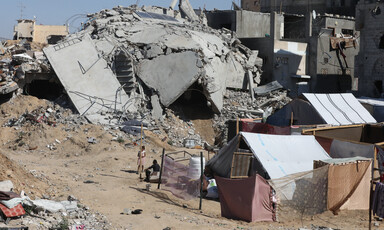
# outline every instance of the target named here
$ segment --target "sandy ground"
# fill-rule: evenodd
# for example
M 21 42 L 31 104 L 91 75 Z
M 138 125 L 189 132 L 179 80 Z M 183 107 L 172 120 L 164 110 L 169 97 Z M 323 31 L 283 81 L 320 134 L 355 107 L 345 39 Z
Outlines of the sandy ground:
M 101 127 L 87 124 L 71 130 L 66 129 L 63 125 L 52 127 L 45 124 L 27 125 L 20 128 L 10 127 L 2 127 L 0 133 L 0 143 L 2 147 L 0 161 L 0 180 L 11 179 L 14 183 L 17 191 L 25 190 L 32 197 L 48 196 L 52 199 L 59 200 L 66 200 L 69 194 L 74 196 L 93 211 L 104 214 L 112 225 L 110 229 L 163 229 L 167 227 L 174 229 L 296 229 L 304 227 L 311 228 L 312 225 L 343 229 L 368 229 L 368 211 L 343 211 L 336 216 L 328 212 L 316 216 L 303 218 L 299 220 L 287 220 L 283 222 L 274 222 L 250 223 L 223 218 L 220 214 L 220 202 L 203 199 L 202 210 L 198 209 L 199 199 L 185 201 L 177 198 L 167 191 L 157 189 L 157 185 L 153 184 L 150 191 L 145 190 L 146 182 L 141 181 L 136 173 L 136 159 L 138 146 L 134 146 L 130 140 L 120 143 L 112 140 L 111 131 L 105 130 Z M 24 112 L 26 107 L 30 110 L 39 106 L 45 106 L 45 102 L 31 97 L 25 97 L 0 106 L 0 119 L 1 125 L 12 116 L 17 116 Z M 147 148 L 147 164 L 154 159 L 160 160 L 162 149 L 165 148 L 169 151 L 176 150 L 151 133 L 147 133 L 147 138 L 145 144 Z M 143 210 L 142 214 L 136 215 L 127 215 L 121 214 L 125 208 Z M 86 141 L 89 136 L 97 138 L 97 144 L 91 144 Z M 57 142 L 57 150 L 50 150 L 46 145 Z M 19 146 L 20 132 L 24 133 L 22 137 L 23 145 Z M 200 150 L 187 150 L 197 154 Z M 205 126 L 208 122 L 199 122 Z M 207 152 L 203 152 L 207 158 Z M 89 181 L 94 183 L 83 183 Z

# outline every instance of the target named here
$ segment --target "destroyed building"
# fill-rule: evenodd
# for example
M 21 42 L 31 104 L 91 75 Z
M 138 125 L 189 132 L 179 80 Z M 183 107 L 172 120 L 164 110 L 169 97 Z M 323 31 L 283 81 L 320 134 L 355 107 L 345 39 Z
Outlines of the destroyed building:
M 260 56 L 263 60 L 263 83 L 270 82 L 276 80 L 291 91 L 290 95 L 294 97 L 306 92 L 328 93 L 337 92 L 347 92 L 354 89 L 357 81 L 354 77 L 354 58 L 359 50 L 358 41 L 359 34 L 354 28 L 354 18 L 327 14 L 321 15 L 315 15 L 311 13 L 306 16 L 301 15 L 251 12 L 242 10 L 235 11 L 212 11 L 207 13 L 208 24 L 215 28 L 223 27 L 236 32 L 244 45 L 253 50 L 259 50 Z M 216 23 L 222 19 L 223 23 Z
M 384 20 L 384 12 L 383 14 L 384 4 L 382 1 L 360 1 L 356 10 L 356 29 L 361 31 L 361 35 L 360 40 L 361 46 L 359 54 L 356 58 L 355 73 L 358 78 L 358 91 L 360 96 L 377 97 L 382 97 L 384 91 L 383 87 L 384 65 L 384 26 L 383 28 Z
M 256 96 L 253 90 L 261 83 L 262 61 L 257 50 L 252 50 L 242 45 L 236 34 L 227 29 L 216 30 L 206 25 L 205 14 L 196 15 L 187 1 L 182 1 L 182 12 L 158 7 L 118 7 L 87 15 L 88 19 L 81 31 L 67 36 L 57 44 L 32 50 L 33 43 L 23 40 L 16 43 L 6 42 L 4 61 L 9 59 L 7 77 L 10 83 L 18 83 L 12 92 L 20 92 L 51 100 L 70 101 L 74 109 L 91 122 L 121 127 L 130 134 L 137 135 L 137 127 L 129 125 L 125 121 L 137 120 L 142 121 L 158 134 L 166 134 L 172 141 L 174 145 L 182 145 L 185 138 L 195 139 L 199 145 L 205 141 L 193 127 L 192 119 L 211 119 L 218 143 L 223 143 L 226 135 L 227 121 L 237 117 L 254 119 L 268 116 L 274 110 L 283 106 L 290 101 L 285 90 L 280 89 Z M 174 117 L 183 121 L 182 128 L 173 130 Z
M 309 1 L 291 0 L 241 0 L 241 5 L 242 9 L 251 11 L 255 11 L 269 13 L 274 11 L 277 12 L 284 12 L 290 14 L 304 14 L 314 11 L 321 14 L 328 13 L 349 16 L 355 16 L 355 8 L 358 0 L 313 0 Z
M 127 109 L 132 112 L 137 111 L 140 101 L 150 101 L 151 108 L 161 108 L 159 102 L 165 107 L 169 106 L 182 96 L 185 100 L 204 99 L 213 111 L 219 113 L 223 106 L 223 98 L 226 88 L 247 89 L 247 75 L 253 83 L 256 77 L 260 75 L 260 67 L 257 52 L 253 52 L 240 44 L 239 40 L 227 31 L 216 31 L 198 22 L 189 22 L 181 17 L 177 11 L 155 8 L 145 8 L 137 9 L 130 7 L 118 7 L 111 10 L 104 10 L 99 13 L 89 15 L 90 20 L 85 25 L 83 31 L 69 36 L 62 42 L 57 45 L 45 48 L 44 52 L 64 87 L 80 113 L 92 114 L 104 108 L 122 110 Z M 83 82 L 73 81 L 86 75 Z M 157 118 L 162 118 L 160 110 Z M 113 85 L 106 83 L 117 81 Z M 124 90 L 119 89 L 122 84 Z M 102 69 L 105 73 L 99 74 Z M 67 76 L 72 76 L 72 80 Z
M 68 26 L 64 25 L 37 25 L 36 20 L 24 19 L 19 19 L 17 24 L 14 28 L 14 40 L 19 40 L 26 39 L 26 40 L 40 43 L 53 44 L 57 43 L 57 41 L 69 34 Z

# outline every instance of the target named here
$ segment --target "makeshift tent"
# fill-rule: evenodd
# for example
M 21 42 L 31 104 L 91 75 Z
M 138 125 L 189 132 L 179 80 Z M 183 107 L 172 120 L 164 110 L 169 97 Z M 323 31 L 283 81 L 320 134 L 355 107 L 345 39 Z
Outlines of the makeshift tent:
M 221 216 L 232 219 L 244 220 L 249 222 L 260 221 L 274 221 L 275 215 L 272 203 L 272 190 L 269 184 L 259 175 L 255 175 L 245 179 L 231 179 L 219 177 L 215 177 L 218 186 L 221 209 Z
M 233 158 L 235 152 L 249 152 L 253 154 L 252 166 L 248 176 L 258 173 L 267 179 L 271 178 L 273 179 L 299 172 L 307 171 L 313 169 L 313 160 L 318 160 L 329 159 L 329 156 L 313 136 L 298 136 L 259 134 L 254 133 L 240 132 L 237 136 L 232 139 L 226 146 L 221 149 L 217 155 L 206 163 L 218 176 L 229 178 L 231 173 Z
M 332 159 L 316 161 L 315 164 L 315 168 L 329 164 L 328 177 L 327 204 L 327 208 L 336 214 L 340 210 L 369 210 L 370 179 L 371 177 L 371 159 L 362 157 L 355 157 L 353 158 Z
M 374 145 L 379 143 L 384 142 L 384 126 L 381 124 L 364 124 L 362 125 L 353 125 L 347 126 L 329 127 L 321 128 L 304 130 L 301 132 L 305 135 L 314 135 L 317 140 L 330 155 L 333 158 L 343 158 L 359 156 L 373 158 L 374 154 Z
M 292 135 L 291 134 L 291 127 L 288 126 L 286 127 L 275 126 L 264 123 L 261 122 L 261 119 L 246 119 L 242 118 L 244 119 L 234 120 L 229 120 L 228 123 L 228 134 L 227 139 L 230 140 L 235 136 L 237 135 L 238 131 L 267 134 Z
M 272 179 L 268 181 L 275 191 L 279 202 L 278 203 L 277 213 L 278 221 L 291 221 L 294 219 L 301 219 L 305 216 L 319 214 L 327 210 L 327 198 L 328 164 L 326 166 L 312 170 L 293 174 L 277 179 Z
M 358 100 L 376 120 L 378 122 L 384 122 L 384 101 L 383 99 L 371 98 L 358 98 Z
M 309 94 L 305 93 L 299 98 L 295 99 L 284 107 L 268 117 L 267 122 L 269 124 L 278 126 L 299 125 L 304 125 L 327 124 L 338 126 L 341 125 L 360 124 L 369 123 L 377 123 L 370 113 L 361 105 L 353 95 L 349 93 L 343 94 Z

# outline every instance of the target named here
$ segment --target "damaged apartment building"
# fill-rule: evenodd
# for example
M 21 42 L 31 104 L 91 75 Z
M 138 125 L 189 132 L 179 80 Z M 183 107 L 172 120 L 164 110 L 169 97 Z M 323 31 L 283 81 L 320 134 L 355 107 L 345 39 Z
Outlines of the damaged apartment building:
M 56 92 L 65 92 L 79 113 L 93 123 L 120 125 L 124 120 L 150 118 L 146 121 L 162 120 L 165 113 L 163 109 L 175 104 L 190 105 L 197 103 L 205 107 L 201 110 L 219 114 L 223 109 L 227 88 L 250 91 L 260 82 L 262 60 L 258 56 L 258 52 L 243 46 L 235 34 L 228 30 L 215 30 L 206 25 L 205 15 L 196 15 L 188 1 L 182 0 L 179 5 L 180 11 L 158 7 L 136 6 L 124 7 L 120 6 L 112 9 L 108 9 L 89 15 L 81 31 L 67 36 L 57 44 L 43 48 L 43 53 L 35 52 L 30 55 L 23 53 L 24 61 L 13 68 L 37 66 L 36 70 L 26 68 L 12 78 L 24 89 L 35 94 L 39 91 L 47 93 L 48 88 L 54 88 Z M 44 82 L 53 83 L 54 87 L 42 83 Z M 33 84 L 39 81 L 39 85 Z
M 20 40 L 25 39 L 29 41 L 34 42 L 50 44 L 55 44 L 69 33 L 68 27 L 65 25 L 40 25 L 36 24 L 36 20 L 25 19 L 17 20 L 17 24 L 14 28 L 14 40 Z
M 355 73 L 358 77 L 359 80 L 358 85 L 358 92 L 360 96 L 375 97 L 383 97 L 384 90 L 383 86 L 384 76 L 384 1 L 363 0 L 357 5 L 356 14 L 356 29 L 360 30 L 361 34 L 360 40 L 361 46 L 355 65 L 356 69 Z
M 346 92 L 356 89 L 356 80 L 354 76 L 354 59 L 359 50 L 358 33 L 355 29 L 354 17 L 348 16 L 342 16 L 327 14 L 314 14 L 310 11 L 305 15 L 278 13 L 265 13 L 243 10 L 217 11 L 206 12 L 208 23 L 212 28 L 226 28 L 237 33 L 242 43 L 252 50 L 258 50 L 263 62 L 262 84 L 273 81 L 277 81 L 286 88 L 290 90 L 290 96 L 294 97 L 306 92 L 326 93 L 339 92 Z

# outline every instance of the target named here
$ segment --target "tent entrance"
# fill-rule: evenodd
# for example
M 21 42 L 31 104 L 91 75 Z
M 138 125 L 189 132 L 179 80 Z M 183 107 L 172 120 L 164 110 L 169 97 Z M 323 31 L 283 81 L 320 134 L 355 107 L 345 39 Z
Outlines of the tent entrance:
M 230 178 L 233 179 L 247 178 L 249 177 L 251 173 L 250 171 L 252 168 L 253 154 L 251 153 L 238 152 L 234 152 L 232 160 L 232 164 Z

